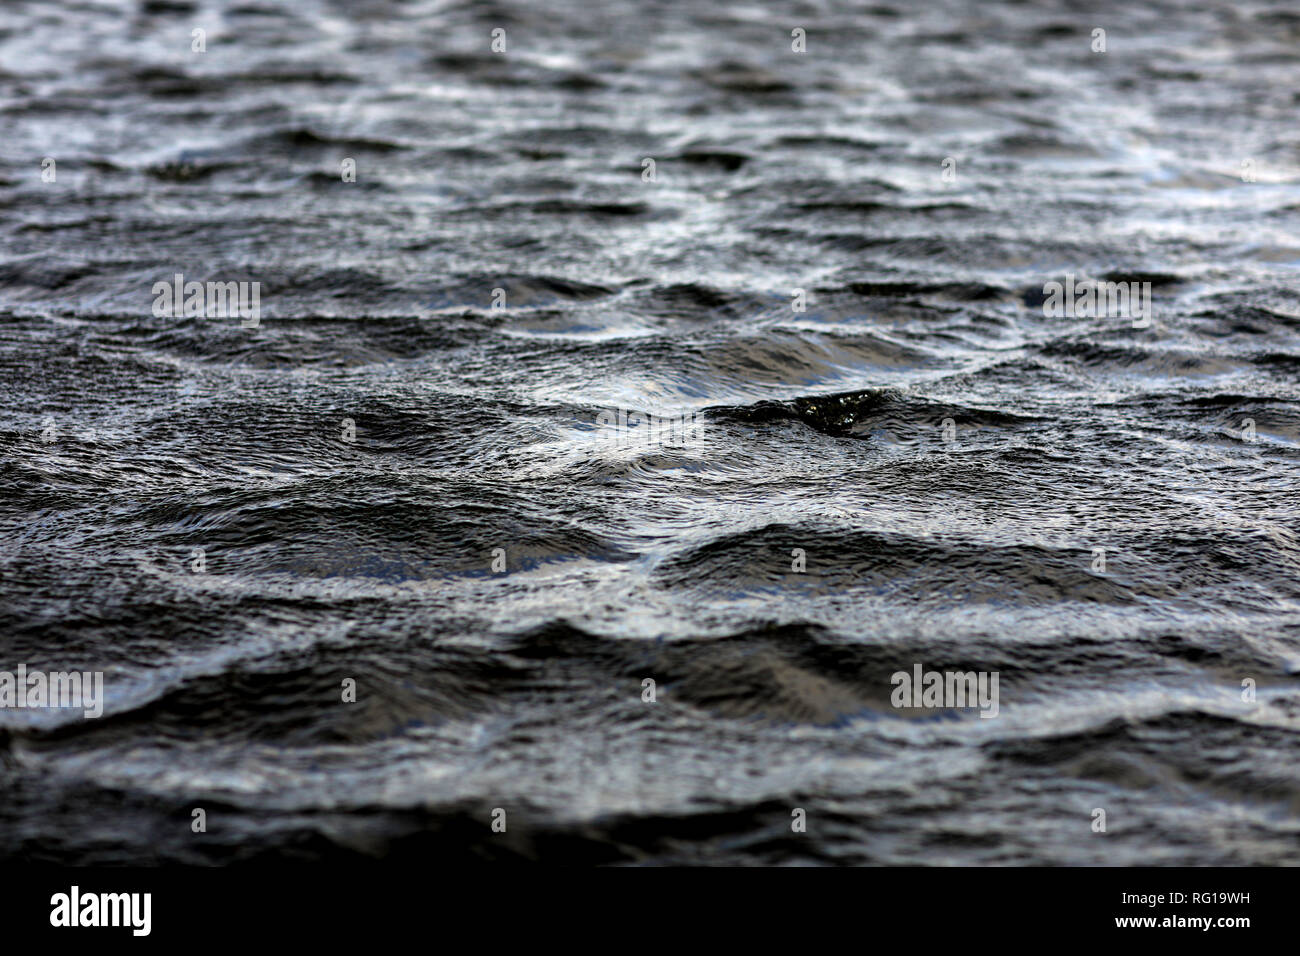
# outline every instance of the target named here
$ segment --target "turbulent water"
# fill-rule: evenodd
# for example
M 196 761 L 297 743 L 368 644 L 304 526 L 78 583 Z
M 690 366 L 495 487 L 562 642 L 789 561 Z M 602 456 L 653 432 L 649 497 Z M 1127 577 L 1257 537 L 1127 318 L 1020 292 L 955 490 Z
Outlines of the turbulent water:
M 90 863 L 217 863 L 273 859 L 539 860 L 560 863 L 1287 864 L 1300 850 L 1300 129 L 1300 15 L 1289 2 L 991 3 L 380 2 L 7 3 L 0 16 L 0 670 L 103 672 L 103 717 L 53 707 L 0 709 L 0 858 Z M 999 674 L 999 710 L 894 707 L 892 674 L 915 669 Z M 1043 284 L 1071 277 L 1152 284 L 1152 319 L 1049 315 Z M 260 282 L 260 321 L 155 312 L 155 282 Z M 654 443 L 601 417 L 698 415 L 698 428 Z

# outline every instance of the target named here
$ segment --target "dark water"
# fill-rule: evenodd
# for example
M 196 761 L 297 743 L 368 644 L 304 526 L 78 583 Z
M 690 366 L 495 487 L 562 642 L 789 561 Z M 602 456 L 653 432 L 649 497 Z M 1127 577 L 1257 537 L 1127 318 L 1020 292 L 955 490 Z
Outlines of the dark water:
M 106 714 L 0 709 L 0 857 L 113 863 L 350 857 L 577 862 L 969 864 L 1286 864 L 1300 852 L 1300 85 L 1300 11 L 1279 2 L 748 4 L 585 2 L 6 3 L 0 18 L 0 669 L 103 670 Z M 890 675 L 916 666 L 1000 674 L 1000 713 L 894 709 Z M 1152 283 L 1154 320 L 1046 317 L 1042 284 L 1073 275 Z M 261 322 L 153 315 L 152 284 L 186 279 L 261 282 Z M 614 441 L 596 418 L 605 409 L 702 417 L 697 440 L 651 446 Z

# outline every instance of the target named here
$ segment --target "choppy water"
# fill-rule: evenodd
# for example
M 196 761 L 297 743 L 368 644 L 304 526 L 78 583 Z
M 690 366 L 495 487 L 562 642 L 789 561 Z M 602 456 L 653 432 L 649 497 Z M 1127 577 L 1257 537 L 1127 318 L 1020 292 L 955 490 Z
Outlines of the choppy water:
M 1234 864 L 1295 862 L 1300 843 L 1300 124 L 1300 13 L 1279 2 L 732 4 L 626 2 L 14 2 L 0 12 L 0 669 L 104 670 L 106 715 L 0 709 L 0 856 L 78 862 L 219 862 L 263 858 L 540 859 L 553 862 Z M 890 674 L 916 666 L 999 672 L 999 716 L 894 709 Z M 1154 321 L 1044 316 L 1042 284 L 1070 275 L 1152 282 Z M 188 279 L 261 282 L 261 323 L 153 315 L 151 286 L 180 272 Z M 698 441 L 654 447 L 621 444 L 596 424 L 607 409 L 702 417 Z M 190 832 L 194 807 L 207 810 L 208 833 Z

